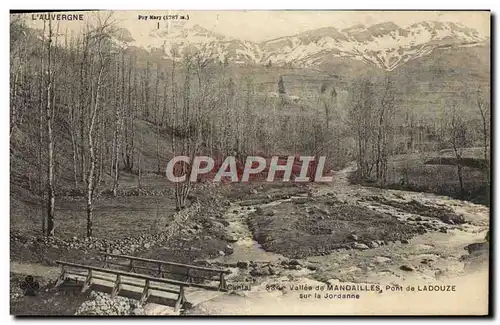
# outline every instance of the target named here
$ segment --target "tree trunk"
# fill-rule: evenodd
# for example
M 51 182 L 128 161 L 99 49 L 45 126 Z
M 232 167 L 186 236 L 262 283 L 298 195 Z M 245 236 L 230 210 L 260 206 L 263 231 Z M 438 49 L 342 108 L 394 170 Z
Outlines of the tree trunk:
M 42 34 L 42 54 L 40 57 L 40 74 L 39 113 L 39 123 L 38 142 L 39 146 L 38 151 L 38 155 L 39 177 L 38 176 L 39 184 L 39 192 L 41 207 L 41 220 L 42 236 L 46 236 L 46 217 L 44 209 L 45 194 L 45 190 L 43 184 L 43 173 L 42 154 L 43 132 L 43 117 L 44 101 L 43 94 L 44 82 L 43 78 L 44 72 L 44 68 L 43 51 L 45 39 L 45 21 L 44 26 Z
M 95 188 L 93 187 L 96 185 L 94 179 L 96 159 L 94 148 L 94 141 L 93 136 L 95 121 L 97 116 L 99 104 L 100 96 L 101 78 L 103 72 L 104 66 L 101 61 L 101 65 L 97 80 L 95 101 L 93 109 L 91 113 L 91 119 L 89 124 L 88 135 L 89 163 L 89 170 L 87 180 L 87 230 L 86 237 L 92 237 L 93 231 L 93 196 Z
M 47 202 L 48 203 L 47 210 L 47 236 L 54 236 L 54 223 L 55 203 L 54 180 L 54 167 L 53 136 L 52 132 L 53 114 L 53 105 L 52 101 L 53 97 L 53 78 L 51 68 L 52 25 L 49 19 L 49 36 L 47 48 L 48 54 L 47 76 L 46 97 L 46 121 L 48 160 L 47 173 L 48 177 L 47 182 L 47 195 L 48 193 Z
M 462 166 L 459 164 L 462 162 L 458 162 L 457 165 L 457 173 L 459 181 L 460 186 L 460 190 L 461 196 L 463 199 L 465 195 L 465 191 L 463 181 L 463 177 Z

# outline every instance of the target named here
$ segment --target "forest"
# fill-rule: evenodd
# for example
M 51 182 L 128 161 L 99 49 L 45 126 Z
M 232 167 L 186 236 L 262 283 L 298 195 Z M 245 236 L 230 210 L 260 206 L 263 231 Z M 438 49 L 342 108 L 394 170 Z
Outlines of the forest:
M 47 20 L 42 31 L 30 28 L 21 17 L 12 17 L 10 24 L 10 128 L 11 184 L 24 188 L 38 197 L 43 208 L 40 214 L 43 236 L 55 236 L 56 203 L 60 194 L 70 192 L 86 201 L 86 237 L 93 236 L 94 204 L 100 193 L 107 191 L 113 196 L 118 196 L 123 175 L 133 175 L 138 187 L 144 186 L 144 175 L 149 174 L 165 177 L 166 164 L 174 156 L 182 155 L 192 157 L 202 154 L 220 158 L 230 155 L 244 159 L 250 155 L 296 155 L 327 156 L 332 170 L 343 168 L 352 161 L 358 166 L 354 181 L 381 187 L 407 187 L 425 191 L 440 191 L 419 186 L 407 176 L 417 170 L 408 162 L 416 156 L 421 160 L 434 159 L 434 165 L 447 165 L 453 172 L 443 180 L 453 182 L 453 188 L 443 192 L 465 198 L 475 190 L 469 183 L 479 171 L 482 195 L 489 192 L 490 120 L 489 91 L 480 86 L 456 96 L 456 101 L 443 104 L 438 118 L 421 118 L 418 111 L 406 108 L 404 95 L 400 91 L 396 74 L 382 71 L 378 76 L 346 77 L 338 85 L 333 78 L 317 89 L 313 98 L 294 100 L 284 77 L 276 78 L 274 86 L 279 97 L 270 97 L 259 87 L 258 76 L 239 75 L 232 62 L 220 59 L 210 46 L 177 55 L 173 49 L 174 60 L 142 53 L 125 46 L 121 39 L 123 31 L 114 24 L 112 15 L 103 15 L 83 26 L 81 33 L 77 34 L 60 29 L 56 21 Z M 187 182 L 173 184 L 176 208 L 181 211 L 187 204 L 187 199 L 195 183 Z M 472 159 L 463 148 L 477 148 Z M 280 71 L 270 61 L 264 69 Z M 424 186 L 436 176 L 426 173 Z

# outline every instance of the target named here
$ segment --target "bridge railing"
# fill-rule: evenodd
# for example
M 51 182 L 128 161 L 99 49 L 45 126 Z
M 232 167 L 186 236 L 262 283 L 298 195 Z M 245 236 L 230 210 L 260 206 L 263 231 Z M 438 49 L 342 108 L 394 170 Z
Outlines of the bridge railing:
M 165 274 L 173 274 L 178 275 L 187 283 L 194 287 L 197 287 L 209 290 L 216 290 L 227 291 L 225 275 L 231 273 L 230 271 L 221 269 L 198 266 L 180 263 L 144 258 L 126 255 L 121 255 L 106 253 L 101 253 L 104 257 L 104 267 L 117 266 L 125 269 L 130 272 L 145 271 L 154 274 L 162 279 Z M 196 283 L 196 279 L 208 280 L 213 281 L 218 281 L 218 286 Z M 124 259 L 126 263 L 120 263 L 112 259 Z
M 112 283 L 112 288 L 111 297 L 113 298 L 118 295 L 123 288 L 123 285 L 142 288 L 142 293 L 139 302 L 143 305 L 151 294 L 151 290 L 170 293 L 176 295 L 175 306 L 176 311 L 183 305 L 186 300 L 185 295 L 185 287 L 193 286 L 189 283 L 170 279 L 153 277 L 148 275 L 132 273 L 124 271 L 109 269 L 69 262 L 59 261 L 55 262 L 61 266 L 61 273 L 56 283 L 57 288 L 68 279 L 75 279 L 84 276 L 85 278 L 81 291 L 85 292 L 94 284 L 96 280 L 106 281 Z M 144 283 L 139 283 L 131 280 L 144 280 Z M 116 276 L 116 278 L 103 276 L 103 274 Z M 168 288 L 160 284 L 169 285 Z

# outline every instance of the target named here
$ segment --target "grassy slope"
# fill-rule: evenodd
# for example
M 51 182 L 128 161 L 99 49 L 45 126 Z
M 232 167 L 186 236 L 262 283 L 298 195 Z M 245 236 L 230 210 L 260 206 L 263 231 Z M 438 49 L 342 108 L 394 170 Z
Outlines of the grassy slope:
M 166 223 L 169 217 L 174 211 L 174 204 L 172 198 L 168 196 L 134 197 L 128 196 L 111 199 L 97 199 L 95 203 L 95 222 L 96 236 L 126 237 L 131 235 L 138 229 L 145 231 L 156 228 Z M 41 228 L 41 217 L 42 209 L 39 198 L 36 194 L 38 177 L 38 168 L 36 164 L 36 150 L 20 150 L 24 144 L 23 140 L 25 133 L 17 132 L 13 141 L 11 153 L 11 180 L 10 211 L 11 228 L 34 234 L 38 233 Z M 58 195 L 56 199 L 56 233 L 61 236 L 68 237 L 84 235 L 85 227 L 85 206 L 83 198 L 75 198 Z M 153 174 L 156 170 L 157 163 L 156 156 L 156 133 L 152 124 L 144 121 L 137 121 L 135 125 L 137 133 L 143 135 L 142 145 L 137 138 L 137 145 L 143 156 L 143 167 L 146 171 L 142 181 L 146 188 L 154 188 L 163 189 L 169 186 L 164 178 Z M 71 145 L 69 139 L 62 136 L 56 142 L 56 169 L 58 193 L 63 194 L 73 187 L 73 181 L 71 153 Z M 160 134 L 160 166 L 164 170 L 171 154 L 170 149 L 170 142 L 167 136 Z M 137 175 L 126 173 L 122 170 L 120 188 L 128 189 L 137 187 Z M 112 185 L 107 167 L 104 182 L 100 189 L 110 189 Z
M 445 155 L 437 153 L 433 154 L 426 153 L 418 154 L 398 155 L 391 158 L 388 163 L 388 175 L 386 188 L 409 190 L 421 192 L 430 192 L 442 195 L 447 195 L 456 198 L 470 200 L 474 202 L 489 205 L 488 196 L 489 188 L 483 171 L 477 168 L 463 167 L 463 175 L 464 187 L 466 192 L 464 197 L 461 195 L 456 166 L 444 164 L 428 164 L 433 161 L 432 157 L 448 157 L 445 151 Z M 466 150 L 463 156 L 475 159 L 481 159 L 483 154 L 481 150 L 474 148 L 474 150 Z M 354 174 L 352 180 L 357 182 Z M 364 185 L 376 185 L 368 183 Z

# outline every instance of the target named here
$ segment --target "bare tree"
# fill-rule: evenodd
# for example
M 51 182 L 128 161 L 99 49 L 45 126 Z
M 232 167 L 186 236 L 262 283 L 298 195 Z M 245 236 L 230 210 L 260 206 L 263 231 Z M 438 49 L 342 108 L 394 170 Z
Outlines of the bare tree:
M 119 155 L 121 151 L 122 134 L 123 126 L 124 97 L 125 85 L 125 75 L 124 58 L 124 54 L 122 51 L 121 58 L 121 68 L 117 70 L 117 80 L 121 80 L 121 84 L 116 86 L 120 92 L 119 96 L 119 100 L 116 100 L 115 111 L 114 144 L 113 171 L 113 196 L 116 197 L 118 188 L 119 180 Z
M 387 162 L 389 154 L 389 134 L 392 130 L 391 124 L 394 117 L 394 90 L 392 82 L 388 76 L 386 76 L 384 91 L 383 97 L 378 112 L 378 123 L 377 130 L 376 153 L 375 163 L 376 167 L 376 177 L 380 186 L 385 186 L 387 179 Z
M 466 123 L 454 103 L 451 112 L 451 116 L 448 117 L 449 122 L 448 127 L 448 132 L 453 151 L 455 158 L 455 163 L 457 170 L 457 175 L 459 182 L 460 190 L 460 194 L 462 197 L 465 195 L 465 191 L 463 175 L 463 159 L 462 161 L 463 148 L 467 146 L 469 141 L 467 127 Z
M 323 106 L 325 114 L 325 121 L 326 131 L 328 132 L 330 128 L 330 123 L 332 111 L 335 107 L 337 98 L 337 92 L 335 88 L 335 87 L 328 88 L 327 84 L 322 84 L 321 88 L 320 89 L 320 100 Z
M 44 97 L 44 93 L 42 90 L 44 87 L 44 55 L 45 37 L 46 25 L 44 20 L 41 43 L 41 48 L 39 76 L 39 92 L 38 131 L 38 163 L 39 171 L 38 169 L 39 193 L 41 205 L 41 218 L 42 236 L 46 236 L 46 223 L 47 225 L 46 215 L 44 211 L 45 191 L 43 184 L 44 183 L 43 174 L 42 148 L 43 140 L 43 129 L 44 123 L 43 119 L 44 115 L 43 112 L 45 104 Z
M 133 67 L 132 58 L 130 58 L 129 63 L 127 74 L 127 103 L 125 111 L 124 109 L 123 124 L 124 124 L 123 131 L 123 141 L 124 147 L 122 153 L 122 158 L 124 166 L 127 171 L 132 172 L 134 167 L 135 135 L 135 128 L 134 124 L 135 116 L 135 107 L 137 107 L 137 75 L 135 72 L 133 82 L 132 84 L 132 75 Z
M 108 39 L 111 26 L 109 22 L 110 15 L 103 21 L 99 20 L 99 24 L 93 32 L 93 41 L 95 42 L 96 50 L 96 59 L 97 73 L 94 90 L 92 94 L 93 101 L 90 110 L 89 122 L 87 125 L 87 148 L 89 155 L 89 165 L 86 182 L 87 184 L 87 237 L 91 237 L 93 233 L 93 203 L 95 191 L 98 184 L 98 179 L 96 179 L 96 163 L 98 162 L 96 154 L 96 146 L 97 144 L 95 136 L 97 120 L 101 106 L 102 87 L 104 70 L 109 65 L 109 59 L 106 55 L 104 47 L 107 39 Z
M 159 147 L 160 139 L 160 117 L 161 115 L 159 111 L 160 109 L 158 94 L 158 91 L 160 79 L 160 69 L 159 65 L 157 65 L 156 74 L 155 86 L 154 99 L 154 120 L 156 135 L 156 150 L 157 170 L 157 174 L 161 174 L 160 163 L 160 145 Z
M 354 83 L 351 93 L 351 106 L 349 110 L 349 120 L 350 126 L 354 132 L 357 145 L 357 164 L 361 179 L 366 179 L 370 177 L 372 169 L 374 165 L 373 160 L 373 150 L 374 146 L 373 135 L 373 111 L 375 104 L 375 95 L 373 89 L 373 84 L 371 80 L 365 78 L 358 83 Z
M 53 57 L 52 58 L 53 50 L 52 42 L 54 41 L 53 36 L 52 22 L 49 19 L 48 28 L 47 51 L 47 68 L 46 72 L 47 78 L 47 82 L 45 87 L 46 91 L 45 116 L 47 139 L 47 236 L 54 236 L 55 226 L 54 220 L 55 218 L 55 208 L 54 163 L 54 146 L 53 125 L 55 109 L 55 92 L 53 88 L 54 86 Z M 58 35 L 58 28 L 55 34 Z
M 478 88 L 477 97 L 477 105 L 481 118 L 482 130 L 483 154 L 485 166 L 485 175 L 487 182 L 489 188 L 491 181 L 490 178 L 490 161 L 489 156 L 490 122 L 490 111 L 486 104 L 484 100 L 482 91 Z

